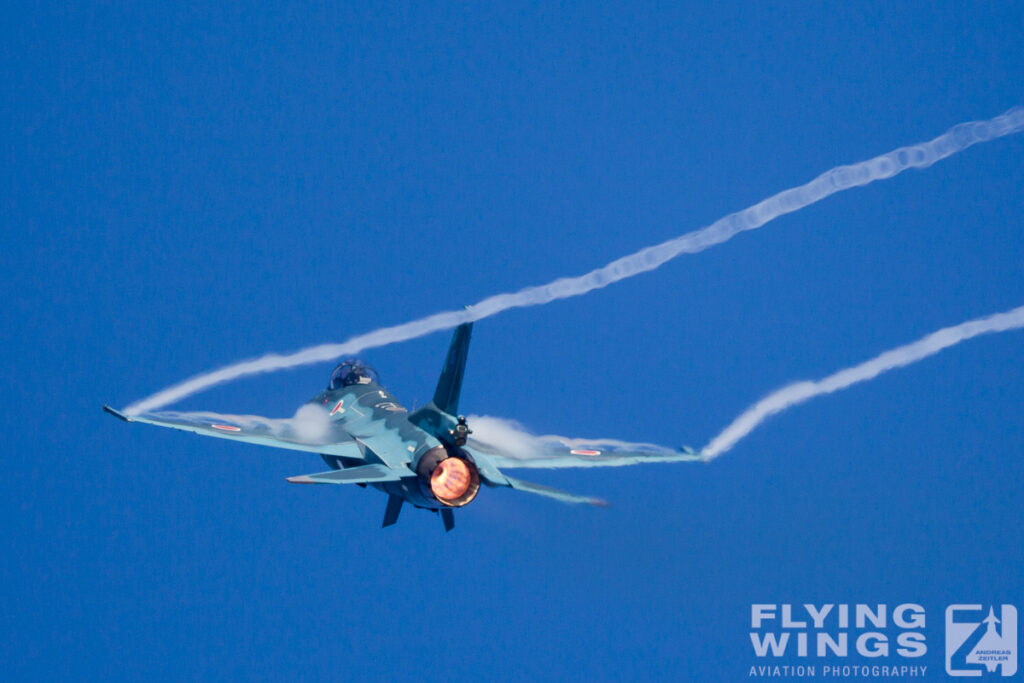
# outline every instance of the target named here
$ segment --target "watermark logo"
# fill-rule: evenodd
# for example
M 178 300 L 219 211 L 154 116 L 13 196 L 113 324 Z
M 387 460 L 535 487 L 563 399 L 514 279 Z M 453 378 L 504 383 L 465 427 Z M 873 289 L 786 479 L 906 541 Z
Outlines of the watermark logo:
M 1004 677 L 1014 676 L 1017 671 L 1017 609 L 1012 605 L 1000 605 L 997 613 L 994 605 L 987 606 L 978 604 L 959 604 L 949 606 L 946 611 L 946 631 L 945 635 L 946 671 L 950 676 L 981 676 L 996 673 Z

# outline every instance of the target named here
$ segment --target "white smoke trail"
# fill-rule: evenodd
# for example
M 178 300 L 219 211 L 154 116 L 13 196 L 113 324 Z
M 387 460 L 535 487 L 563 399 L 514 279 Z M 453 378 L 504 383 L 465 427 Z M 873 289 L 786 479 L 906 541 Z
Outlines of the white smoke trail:
M 547 284 L 489 297 L 466 310 L 441 312 L 427 317 L 354 337 L 343 343 L 318 345 L 285 355 L 272 354 L 195 376 L 126 407 L 123 412 L 130 415 L 157 409 L 218 384 L 245 376 L 331 360 L 367 349 L 407 340 L 452 327 L 464 322 L 482 319 L 512 308 L 541 305 L 552 301 L 581 295 L 644 272 L 653 270 L 681 254 L 699 252 L 729 239 L 738 233 L 755 229 L 780 216 L 797 211 L 838 192 L 894 176 L 910 168 L 923 168 L 976 144 L 1024 130 L 1024 108 L 1016 107 L 993 119 L 959 124 L 931 141 L 900 148 L 866 161 L 832 169 L 803 185 L 783 191 L 746 209 L 726 216 L 703 228 L 621 258 L 581 276 L 559 279 Z
M 788 385 L 770 394 L 750 407 L 730 424 L 703 449 L 701 454 L 706 460 L 710 460 L 729 450 L 770 416 L 821 395 L 831 393 L 873 378 L 884 372 L 914 363 L 975 336 L 1024 327 L 1024 305 L 1011 310 L 938 330 L 910 344 L 887 351 L 872 359 L 853 367 L 842 370 L 818 381 L 803 381 Z

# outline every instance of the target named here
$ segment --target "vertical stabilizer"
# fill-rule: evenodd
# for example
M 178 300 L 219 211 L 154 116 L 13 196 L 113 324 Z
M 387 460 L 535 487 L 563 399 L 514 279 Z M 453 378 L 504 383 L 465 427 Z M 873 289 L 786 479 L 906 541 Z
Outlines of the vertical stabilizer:
M 434 394 L 433 403 L 442 411 L 452 415 L 457 414 L 463 376 L 467 360 L 472 328 L 472 323 L 464 323 L 457 327 L 452 339 L 441 376 Z

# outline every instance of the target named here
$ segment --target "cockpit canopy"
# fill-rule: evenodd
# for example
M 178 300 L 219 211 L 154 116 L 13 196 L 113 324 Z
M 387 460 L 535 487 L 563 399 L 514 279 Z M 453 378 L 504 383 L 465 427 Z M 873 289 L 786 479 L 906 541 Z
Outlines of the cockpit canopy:
M 371 367 L 358 360 L 348 360 L 343 362 L 335 368 L 331 375 L 328 390 L 334 390 L 357 384 L 367 384 L 371 382 L 378 382 L 378 377 L 377 372 Z

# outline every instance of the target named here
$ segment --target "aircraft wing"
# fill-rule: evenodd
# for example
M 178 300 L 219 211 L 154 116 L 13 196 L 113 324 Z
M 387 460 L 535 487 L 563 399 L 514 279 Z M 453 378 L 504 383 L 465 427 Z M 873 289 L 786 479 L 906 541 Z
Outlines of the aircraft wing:
M 496 468 L 566 468 L 624 466 L 644 463 L 701 461 L 702 457 L 691 449 L 674 450 L 651 444 L 629 444 L 611 441 L 599 441 L 587 442 L 575 440 L 571 442 L 555 438 L 537 437 L 529 448 L 515 447 L 503 447 L 470 438 L 465 448 L 476 458 L 481 459 Z
M 690 449 L 675 451 L 651 444 L 629 444 L 611 441 L 586 442 L 578 440 L 569 441 L 553 437 L 531 437 L 529 443 L 517 443 L 502 447 L 470 438 L 465 448 L 474 459 L 481 477 L 491 486 L 504 486 L 516 490 L 543 496 L 563 503 L 607 506 L 606 502 L 600 499 L 566 492 L 543 485 L 516 479 L 503 473 L 501 469 L 532 468 L 555 468 L 621 466 L 658 462 L 684 462 L 702 460 L 701 456 Z
M 364 459 L 363 448 L 344 431 L 328 422 L 314 424 L 312 428 L 303 426 L 298 417 L 290 419 L 275 419 L 249 415 L 221 415 L 206 413 L 155 412 L 136 415 L 126 415 L 108 406 L 104 406 L 105 411 L 127 422 L 138 422 L 192 432 L 197 434 L 273 447 L 323 454 Z

